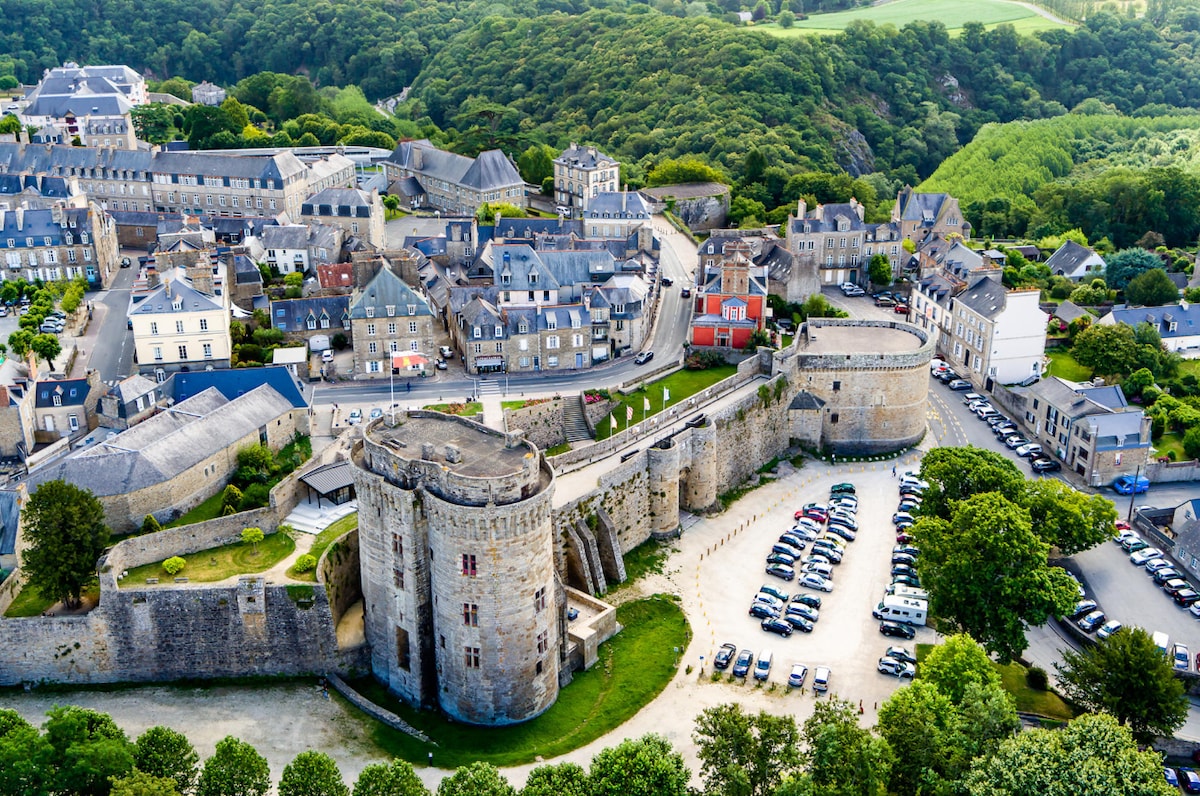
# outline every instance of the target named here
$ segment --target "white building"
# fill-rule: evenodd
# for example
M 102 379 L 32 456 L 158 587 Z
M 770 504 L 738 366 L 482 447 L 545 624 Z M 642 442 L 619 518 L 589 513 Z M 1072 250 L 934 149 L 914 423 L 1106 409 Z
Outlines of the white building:
M 560 156 L 553 161 L 555 198 L 559 207 L 570 208 L 572 217 L 588 209 L 592 200 L 602 193 L 613 193 L 619 191 L 619 162 L 605 155 L 592 146 L 582 147 L 573 142 Z

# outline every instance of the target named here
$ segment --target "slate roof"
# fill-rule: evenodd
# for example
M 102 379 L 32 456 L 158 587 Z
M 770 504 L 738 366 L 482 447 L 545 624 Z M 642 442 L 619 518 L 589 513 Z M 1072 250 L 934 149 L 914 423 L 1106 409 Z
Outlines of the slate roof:
M 650 215 L 649 207 L 642 196 L 636 191 L 624 192 L 601 192 L 591 199 L 584 215 L 587 220 L 604 219 L 648 219 Z
M 253 392 L 264 385 L 270 387 L 275 393 L 288 401 L 293 408 L 306 408 L 308 403 L 298 388 L 289 370 L 285 367 L 266 366 L 257 368 L 216 369 L 209 371 L 179 372 L 172 375 L 169 388 L 177 404 L 210 389 L 215 389 L 229 401 Z
M 936 219 L 949 195 L 945 193 L 919 193 L 910 189 L 901 192 L 901 198 L 900 219 L 907 221 L 923 221 L 927 218 Z
M 231 155 L 201 152 L 128 150 L 64 145 L 29 145 L 0 141 L 0 172 L 25 172 L 69 175 L 73 170 L 93 173 L 97 177 L 113 178 L 112 172 L 132 172 L 131 178 L 149 182 L 149 173 L 275 180 L 280 188 L 282 181 L 304 174 L 307 167 L 290 151 L 269 155 Z
M 1069 323 L 1081 317 L 1091 317 L 1090 313 L 1067 299 L 1061 302 L 1055 311 L 1054 316 L 1067 323 Z
M 159 385 L 153 380 L 139 374 L 135 374 L 120 381 L 109 389 L 107 394 L 116 397 L 121 404 L 133 403 L 139 397 L 154 392 L 159 389 Z
M 422 196 L 427 192 L 416 178 L 411 176 L 402 178 L 393 182 L 387 189 L 389 194 L 401 196 L 412 197 Z
M 400 142 L 387 160 L 403 168 L 433 179 L 478 190 L 488 190 L 524 183 L 517 170 L 503 153 L 498 150 L 483 152 L 475 159 L 438 149 L 427 139 Z M 420 150 L 421 166 L 415 166 L 414 150 Z
M 1045 261 L 1045 265 L 1050 269 L 1051 273 L 1060 273 L 1066 275 L 1074 274 L 1084 267 L 1087 260 L 1098 256 L 1095 251 L 1072 240 L 1067 240 Z
M 214 387 L 184 400 L 107 440 L 31 473 L 28 482 L 31 491 L 46 481 L 61 479 L 85 488 L 102 497 L 129 493 L 162 483 L 182 473 L 291 410 L 292 404 L 267 384 L 231 400 Z M 239 373 L 244 371 L 223 371 L 227 373 Z
M 61 119 L 71 115 L 80 118 L 87 116 L 121 116 L 129 112 L 131 105 L 122 95 L 83 93 L 85 94 L 41 96 L 30 103 L 21 114 L 27 117 L 49 117 Z
M 501 217 L 497 223 L 493 225 L 493 238 L 503 238 L 510 243 L 516 240 L 531 241 L 541 235 L 567 235 L 574 234 L 581 237 L 583 233 L 583 222 L 578 220 L 567 220 L 560 218 L 549 219 L 543 218 L 507 218 Z
M 1200 304 L 1181 303 L 1154 307 L 1139 307 L 1131 308 L 1126 306 L 1114 307 L 1111 314 L 1113 321 L 1133 326 L 1141 322 L 1148 322 L 1155 327 L 1163 339 L 1168 339 L 1200 335 Z M 1175 331 L 1170 330 L 1171 321 L 1176 324 Z
M 13 555 L 15 551 L 15 543 L 18 527 L 20 506 L 15 491 L 4 490 L 0 492 L 0 555 Z
M 177 279 L 163 285 L 138 303 L 128 314 L 150 315 L 213 310 L 222 312 L 224 308 L 211 297 L 201 293 L 185 283 Z
M 818 411 L 826 405 L 824 400 L 812 394 L 807 391 L 801 390 L 795 396 L 789 405 L 789 410 L 808 411 Z
M 71 234 L 78 239 L 81 233 L 91 233 L 92 228 L 90 210 L 85 208 L 64 208 L 62 217 L 67 223 L 66 229 L 54 220 L 54 209 L 34 209 L 0 210 L 0 249 L 10 248 L 8 241 L 12 241 L 11 248 L 20 249 L 30 247 L 28 239 L 32 239 L 32 248 L 38 248 L 46 245 L 45 238 L 51 239 L 49 245 L 58 246 L 63 244 L 65 234 Z
M 1092 426 L 1097 450 L 1108 450 L 1133 447 L 1148 447 L 1150 442 L 1141 440 L 1141 431 L 1143 423 L 1143 414 L 1140 410 L 1131 412 L 1115 412 L 1111 414 L 1102 414 L 1090 415 L 1083 421 Z
M 1007 291 L 1001 282 L 987 277 L 980 277 L 955 299 L 985 318 L 993 319 L 1003 311 L 1006 305 Z
M 235 282 L 238 284 L 262 284 L 262 273 L 255 262 L 245 255 L 235 255 L 233 259 L 235 276 Z
M 317 297 L 272 301 L 270 313 L 271 325 L 285 332 L 310 332 L 307 323 L 310 318 L 315 319 L 317 331 L 322 331 L 321 318 L 327 318 L 329 322 L 329 329 L 341 329 L 344 319 L 349 320 L 350 295 L 339 296 Z
M 855 207 L 849 203 L 831 203 L 818 206 L 806 212 L 804 218 L 796 218 L 792 220 L 792 231 L 801 234 L 837 232 L 839 219 L 843 219 L 849 222 L 847 231 L 862 231 L 868 227 L 859 216 Z
M 86 379 L 72 379 L 68 380 L 50 380 L 40 381 L 35 384 L 35 408 L 55 408 L 54 398 L 57 394 L 60 400 L 59 406 L 80 406 L 84 404 L 90 390 L 90 386 Z
M 71 194 L 66 178 L 41 174 L 37 175 L 25 173 L 26 174 L 0 174 L 0 195 L 16 195 L 28 191 L 47 198 L 69 198 Z
M 325 495 L 354 484 L 353 469 L 350 462 L 343 460 L 322 465 L 300 475 L 298 479 L 321 494 Z
M 263 246 L 268 249 L 283 249 L 287 250 L 302 249 L 307 249 L 309 230 L 307 225 L 289 225 L 285 226 L 274 226 L 264 228 L 259 236 Z
M 374 308 L 374 318 L 387 318 L 386 306 L 394 307 L 396 317 L 432 316 L 432 312 L 425 300 L 387 267 L 381 269 L 356 298 L 351 306 L 350 313 L 352 319 L 364 319 L 368 317 L 366 310 L 369 306 Z M 410 316 L 408 306 L 414 307 L 414 313 Z
M 524 186 L 524 182 L 516 168 L 505 154 L 499 150 L 490 150 L 481 153 L 463 176 L 461 185 L 481 191 L 517 184 Z
M 601 153 L 596 147 L 582 146 L 574 142 L 553 161 L 567 166 L 585 169 L 592 169 L 601 166 L 617 165 L 617 161 Z
M 369 218 L 372 206 L 371 195 L 362 190 L 347 188 L 327 188 L 307 198 L 302 205 L 300 214 L 308 216 L 331 216 Z

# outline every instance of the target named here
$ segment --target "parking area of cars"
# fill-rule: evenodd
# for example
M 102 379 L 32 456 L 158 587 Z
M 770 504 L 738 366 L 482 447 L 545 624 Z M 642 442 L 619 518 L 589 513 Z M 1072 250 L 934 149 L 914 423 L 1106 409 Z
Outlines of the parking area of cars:
M 917 584 L 915 547 L 897 541 L 896 511 L 899 479 L 891 474 L 891 464 L 847 469 L 854 481 L 839 481 L 835 477 L 807 478 L 798 473 L 788 499 L 780 501 L 723 542 L 719 553 L 700 562 L 700 582 L 718 584 L 705 599 L 705 613 L 712 627 L 710 656 L 715 667 L 739 684 L 759 682 L 799 694 L 831 692 L 873 709 L 914 672 L 916 641 L 934 641 L 934 631 L 895 617 L 876 618 L 876 611 L 897 587 L 911 588 L 897 578 Z

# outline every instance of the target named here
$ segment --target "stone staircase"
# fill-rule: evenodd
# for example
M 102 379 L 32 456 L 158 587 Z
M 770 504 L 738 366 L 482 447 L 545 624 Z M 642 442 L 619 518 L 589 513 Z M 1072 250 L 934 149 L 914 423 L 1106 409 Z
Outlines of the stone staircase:
M 357 510 L 357 502 L 353 500 L 339 505 L 334 505 L 324 500 L 320 509 L 314 503 L 304 502 L 297 505 L 283 522 L 288 525 L 303 533 L 312 534 L 318 534 L 338 519 Z
M 577 442 L 586 441 L 590 442 L 592 438 L 584 417 L 580 399 L 574 395 L 563 399 L 563 413 L 565 436 L 567 441 L 573 444 Z

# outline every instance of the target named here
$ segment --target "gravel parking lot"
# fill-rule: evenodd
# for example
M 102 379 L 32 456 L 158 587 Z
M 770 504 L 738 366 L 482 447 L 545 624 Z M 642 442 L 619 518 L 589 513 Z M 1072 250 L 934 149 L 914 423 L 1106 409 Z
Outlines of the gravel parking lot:
M 863 704 L 865 723 L 872 724 L 875 708 L 901 685 L 897 678 L 877 673 L 876 662 L 888 645 L 901 644 L 912 649 L 917 642 L 935 642 L 936 634 L 928 628 L 919 628 L 914 642 L 882 636 L 871 613 L 890 581 L 891 551 L 896 541 L 891 518 L 898 500 L 897 479 L 891 475 L 892 461 L 833 468 L 810 462 L 796 475 L 758 491 L 744 502 L 759 508 L 757 515 L 721 532 L 725 517 L 717 518 L 691 530 L 690 534 L 717 537 L 715 550 L 710 546 L 697 568 L 699 614 L 705 625 L 692 621 L 698 637 L 692 646 L 705 656 L 706 666 L 723 642 L 754 651 L 773 650 L 774 664 L 767 684 L 784 689 L 793 662 L 809 666 L 809 686 L 815 666 L 826 665 L 832 669 L 830 692 Z M 803 503 L 828 501 L 830 485 L 844 480 L 855 484 L 859 501 L 857 541 L 847 544 L 844 560 L 834 568 L 832 593 L 800 589 L 822 597 L 820 618 L 811 634 L 796 631 L 789 639 L 761 630 L 758 620 L 747 613 L 755 593 L 765 582 L 795 594 L 797 587 L 765 573 L 765 558 L 780 534 L 794 526 L 793 514 Z M 804 694 L 788 695 L 801 719 L 811 711 L 812 688 L 806 687 Z M 915 456 L 898 463 L 899 472 L 915 466 Z M 745 688 L 741 684 L 722 684 L 722 688 Z

